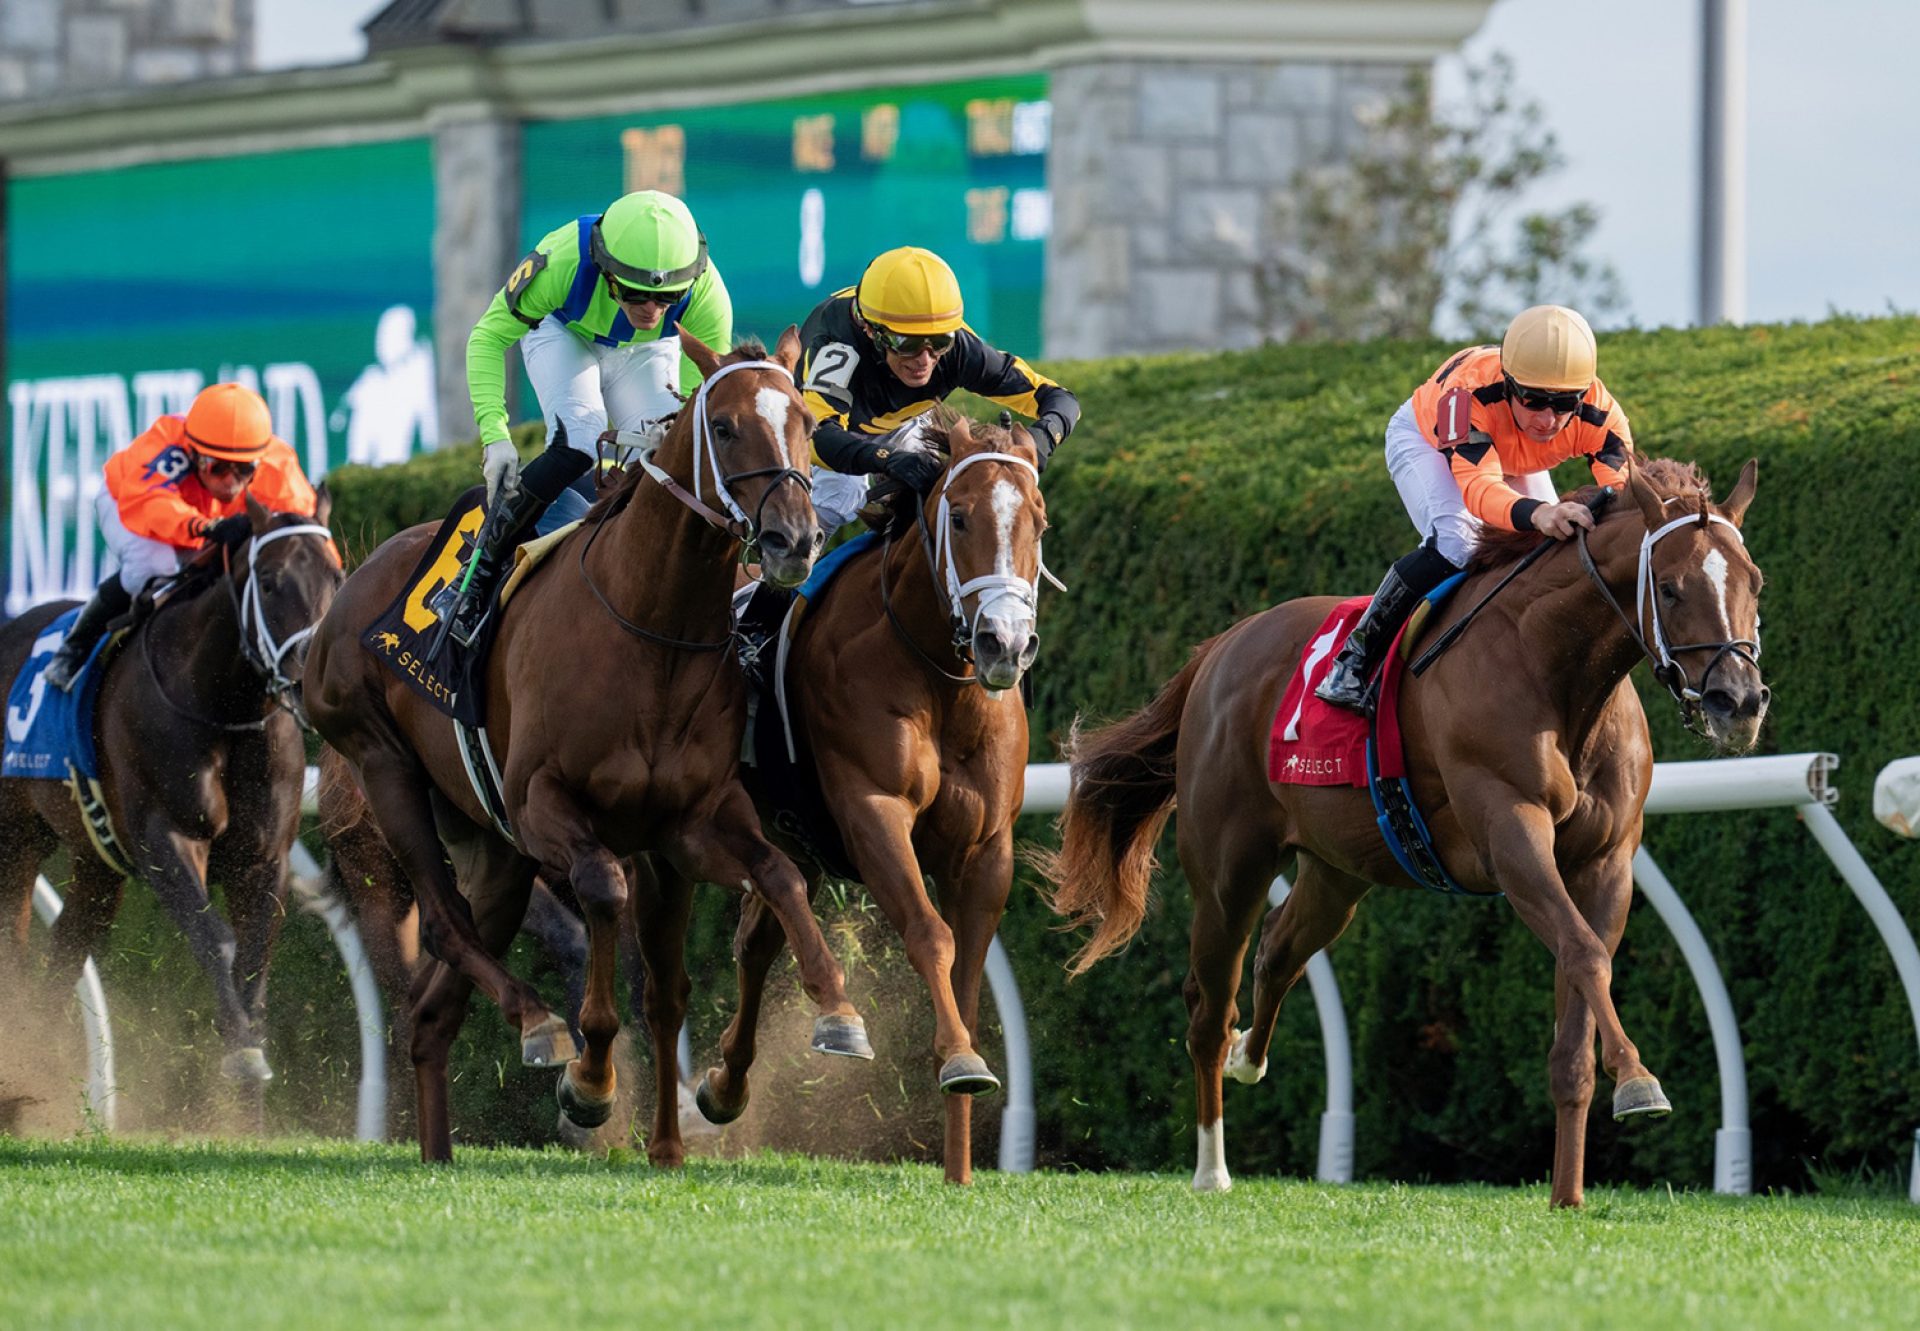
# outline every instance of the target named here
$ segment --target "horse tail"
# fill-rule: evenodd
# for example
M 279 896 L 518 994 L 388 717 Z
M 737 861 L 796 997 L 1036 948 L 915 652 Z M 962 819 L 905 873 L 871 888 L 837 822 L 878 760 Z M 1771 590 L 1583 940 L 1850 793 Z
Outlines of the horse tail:
M 1066 746 L 1071 772 L 1071 793 L 1058 823 L 1063 838 L 1059 852 L 1035 851 L 1031 859 L 1049 884 L 1042 891 L 1052 911 L 1068 918 L 1067 928 L 1092 926 L 1095 931 L 1068 966 L 1076 976 L 1132 939 L 1144 920 L 1156 858 L 1153 850 L 1175 804 L 1176 753 L 1181 721 L 1194 680 L 1219 638 L 1201 643 L 1188 662 L 1144 709 L 1093 732 L 1084 731 L 1076 719 Z

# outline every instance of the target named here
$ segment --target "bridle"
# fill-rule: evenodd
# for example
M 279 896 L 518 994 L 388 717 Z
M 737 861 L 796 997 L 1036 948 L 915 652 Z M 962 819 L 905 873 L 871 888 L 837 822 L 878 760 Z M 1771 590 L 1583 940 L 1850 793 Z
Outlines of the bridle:
M 647 439 L 632 445 L 624 434 L 617 439 L 620 446 L 635 448 L 638 464 L 645 474 L 711 526 L 742 542 L 741 560 L 750 561 L 760 539 L 765 506 L 780 486 L 791 479 L 809 494 L 812 488 L 810 476 L 791 465 L 723 473 L 708 413 L 708 399 L 714 385 L 733 372 L 748 369 L 771 370 L 792 384 L 792 374 L 781 364 L 767 360 L 752 360 L 723 365 L 702 382 L 692 401 L 693 463 L 693 488 L 691 492 L 652 459 L 665 439 Z M 641 626 L 623 616 L 594 583 L 587 569 L 587 554 L 607 522 L 600 521 L 582 544 L 578 561 L 580 575 L 605 611 L 628 633 L 655 644 L 689 652 L 717 651 L 730 645 L 733 636 L 708 641 L 676 639 Z M 730 488 L 736 483 L 761 477 L 771 477 L 751 518 L 735 500 Z M 725 515 L 705 503 L 704 491 L 709 477 Z
M 1636 614 L 1630 618 L 1601 575 L 1591 555 L 1584 528 L 1576 532 L 1579 551 L 1586 572 L 1652 666 L 1654 677 L 1664 686 L 1680 708 L 1682 725 L 1700 735 L 1700 704 L 1715 669 L 1730 655 L 1748 662 L 1758 671 L 1759 643 L 1752 639 L 1742 639 L 1670 644 L 1660 613 L 1659 598 L 1651 561 L 1653 547 L 1666 536 L 1690 525 L 1704 527 L 1710 522 L 1725 526 L 1744 547 L 1744 538 L 1735 522 L 1703 508 L 1699 513 L 1670 521 L 1642 536 L 1636 576 Z M 1684 667 L 1675 659 L 1678 653 L 1712 651 L 1696 688 Z M 1641 624 L 1651 624 L 1651 634 L 1642 634 Z
M 299 683 L 284 672 L 287 655 L 317 633 L 318 620 L 292 633 L 284 639 L 276 639 L 267 620 L 264 599 L 258 588 L 258 557 L 261 549 L 279 539 L 304 536 L 331 540 L 330 528 L 316 523 L 300 523 L 256 533 L 249 538 L 247 572 L 243 587 L 237 587 L 232 576 L 231 548 L 223 545 L 221 558 L 227 594 L 235 616 L 244 661 L 263 678 L 266 697 L 294 718 L 304 731 L 312 728 L 295 695 Z M 252 731 L 264 729 L 266 718 L 247 722 L 225 722 L 205 717 L 177 702 L 167 693 L 154 664 L 149 634 L 144 637 L 142 647 L 150 680 L 161 699 L 174 711 L 201 725 L 229 731 Z
M 1038 467 L 1018 455 L 1001 452 L 983 452 L 966 455 L 943 473 L 936 510 L 937 531 L 929 528 L 926 502 L 916 503 L 916 519 L 928 565 L 938 591 L 944 596 L 954 654 L 970 673 L 954 674 L 932 659 L 910 636 L 892 608 L 888 579 L 882 574 L 883 607 L 894 629 L 928 667 L 950 681 L 964 684 L 978 679 L 971 646 L 979 620 L 990 606 L 1011 599 L 1037 623 L 1037 599 L 1041 576 L 1062 592 L 1067 589 L 1045 565 L 1038 541 L 1036 545 L 1037 573 L 1031 582 L 1016 575 L 991 573 L 961 580 L 955 559 L 949 491 L 955 478 L 974 463 L 988 461 L 1014 465 L 1025 470 L 1038 482 Z M 971 618 L 965 614 L 965 599 L 970 596 L 978 596 Z M 883 570 L 891 540 L 890 530 L 883 544 Z

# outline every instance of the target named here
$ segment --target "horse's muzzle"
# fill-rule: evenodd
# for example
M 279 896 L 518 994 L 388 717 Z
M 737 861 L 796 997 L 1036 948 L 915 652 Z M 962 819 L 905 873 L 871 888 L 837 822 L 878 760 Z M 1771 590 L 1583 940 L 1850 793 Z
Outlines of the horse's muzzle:
M 1012 688 L 1032 665 L 1040 644 L 1032 620 L 1010 620 L 995 616 L 984 616 L 973 633 L 972 648 L 977 672 L 984 686 L 996 690 Z
M 1701 695 L 1700 708 L 1705 719 L 1709 739 L 1722 752 L 1743 752 L 1754 747 L 1770 701 L 1770 689 L 1756 681 L 1730 681 L 1725 685 L 1716 684 Z
M 804 530 L 789 531 L 772 525 L 761 533 L 759 541 L 761 567 L 766 580 L 778 587 L 789 588 L 801 584 L 811 572 L 816 558 L 825 541 L 825 536 L 816 523 L 809 523 Z

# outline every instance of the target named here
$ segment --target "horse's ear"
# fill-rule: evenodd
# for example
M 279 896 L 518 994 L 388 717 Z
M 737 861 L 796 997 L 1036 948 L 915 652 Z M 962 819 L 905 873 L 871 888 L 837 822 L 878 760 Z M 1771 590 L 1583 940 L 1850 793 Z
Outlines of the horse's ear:
M 798 377 L 802 348 L 797 325 L 789 324 L 778 340 L 771 358 L 786 369 L 790 375 Z
M 719 358 L 715 353 L 683 326 L 678 331 L 682 352 L 700 371 L 703 379 L 711 378 L 719 367 Z
M 1645 479 L 1639 466 L 1630 464 L 1627 479 L 1629 493 L 1640 511 L 1645 525 L 1650 532 L 1657 529 L 1667 520 L 1663 498 L 1653 485 Z
M 1742 525 L 1745 514 L 1754 496 L 1757 482 L 1757 458 L 1751 458 L 1744 466 L 1731 492 L 1720 506 L 1725 516 L 1738 527 Z
M 268 529 L 272 519 L 272 512 L 257 501 L 249 490 L 246 494 L 246 511 L 252 531 L 256 536 Z
M 968 418 L 961 416 L 953 421 L 948 430 L 948 452 L 951 457 L 957 458 L 970 451 L 975 447 L 971 429 L 971 423 Z
M 312 519 L 317 525 L 328 526 L 330 517 L 332 501 L 330 491 L 324 479 L 315 489 L 316 500 Z

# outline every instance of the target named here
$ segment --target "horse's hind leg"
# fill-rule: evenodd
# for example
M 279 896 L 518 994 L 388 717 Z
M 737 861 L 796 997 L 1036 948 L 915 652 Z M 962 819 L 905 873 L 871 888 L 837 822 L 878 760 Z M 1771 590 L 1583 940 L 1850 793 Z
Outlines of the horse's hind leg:
M 1254 1015 L 1247 1030 L 1234 1036 L 1225 1073 L 1249 1085 L 1265 1075 L 1267 1053 L 1281 1005 L 1314 954 L 1327 947 L 1343 933 L 1370 884 L 1335 869 L 1303 850 L 1293 889 L 1281 907 L 1268 916 L 1255 957 Z
M 721 1040 L 721 1065 L 707 1070 L 694 1094 L 697 1108 L 706 1121 L 718 1125 L 734 1122 L 745 1109 L 749 1095 L 748 1074 L 756 1055 L 757 1027 L 764 996 L 766 979 L 786 940 L 778 918 L 764 900 L 751 894 L 744 899 L 733 945 L 736 964 L 738 1007 Z M 809 901 L 818 884 L 817 876 L 809 880 Z
M 5 929 L 0 941 L 0 1004 L 11 1013 L 25 1003 L 38 1007 L 43 999 L 31 977 L 35 969 L 29 963 L 30 928 L 33 917 L 33 895 L 42 862 L 58 848 L 58 839 L 38 816 L 18 781 L 0 781 L 0 928 Z
M 1561 968 L 1555 967 L 1555 1036 L 1549 1059 L 1550 1089 L 1556 1112 L 1555 1149 L 1550 1202 L 1555 1207 L 1577 1207 L 1583 1204 L 1585 1132 L 1595 1084 L 1595 1017 Z M 1617 949 L 1624 930 L 1632 895 L 1631 846 L 1626 846 L 1567 874 L 1569 894 L 1612 956 Z M 1656 1103 L 1650 1102 L 1634 1112 L 1663 1112 L 1664 1096 Z
M 631 918 L 644 965 L 642 1012 L 650 1033 L 656 1086 L 654 1118 L 646 1147 L 650 1160 L 659 1168 L 676 1168 L 684 1163 L 685 1153 L 679 1124 L 680 1086 L 678 1062 L 678 1034 L 684 1022 L 691 988 L 683 960 L 693 886 L 656 857 L 645 855 L 631 862 L 634 875 Z
M 1225 1164 L 1222 1077 L 1237 1011 L 1236 996 L 1251 932 L 1278 866 L 1280 853 L 1268 828 L 1243 826 L 1211 827 L 1198 806 L 1178 824 L 1181 861 L 1189 880 L 1194 907 L 1190 944 L 1190 969 L 1182 989 L 1189 1009 L 1188 1047 L 1196 1078 L 1197 1124 L 1197 1164 L 1192 1186 L 1198 1192 L 1226 1191 L 1232 1184 Z

